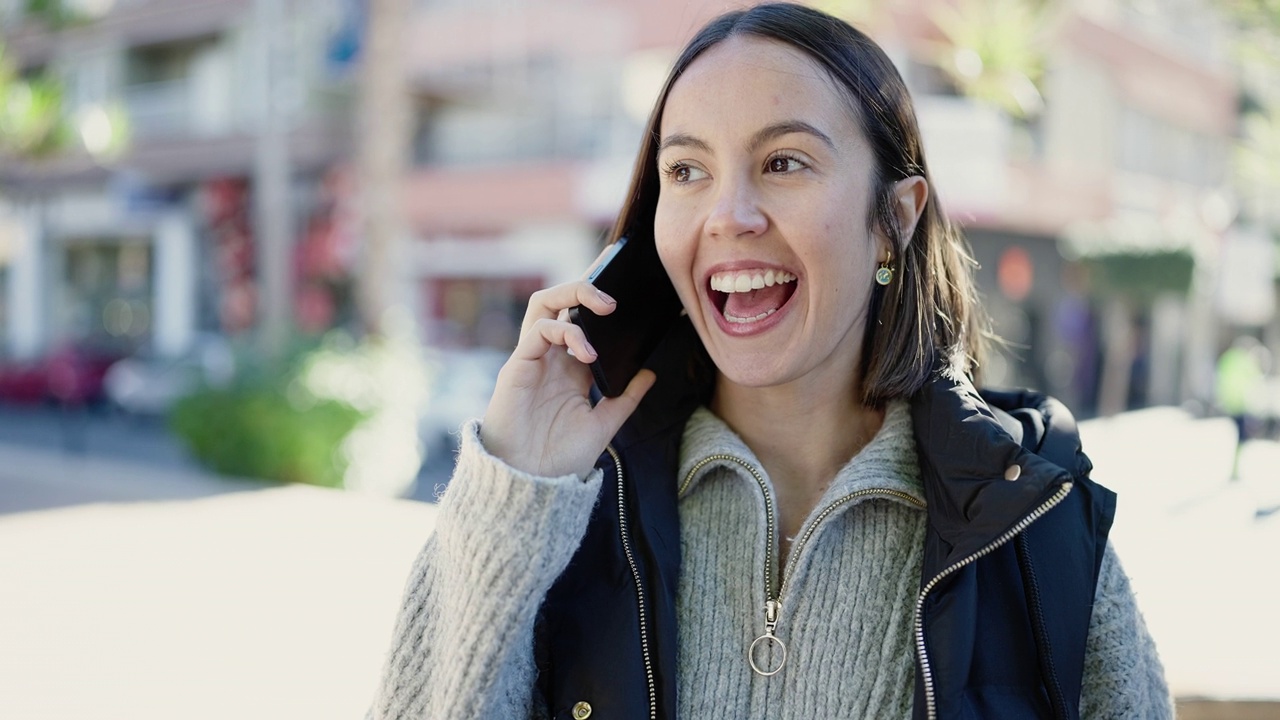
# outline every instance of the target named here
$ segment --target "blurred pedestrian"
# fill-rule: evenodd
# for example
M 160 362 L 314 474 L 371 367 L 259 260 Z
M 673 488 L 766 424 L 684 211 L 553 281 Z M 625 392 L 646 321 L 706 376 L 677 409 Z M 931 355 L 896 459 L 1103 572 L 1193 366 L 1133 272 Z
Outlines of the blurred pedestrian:
M 606 316 L 618 305 L 583 280 L 534 293 L 515 352 L 505 366 L 483 421 L 466 425 L 460 459 L 435 529 L 412 573 L 372 718 L 854 718 L 1171 718 L 1172 708 L 1159 660 L 1108 538 L 1115 495 L 1093 482 L 1069 413 L 1059 403 L 1031 393 L 979 392 L 973 384 L 984 327 L 967 250 L 933 193 L 910 96 L 888 57 L 863 33 L 812 8 L 781 4 L 728 13 L 705 25 L 680 55 L 658 100 L 614 236 L 653 244 L 686 312 L 621 396 L 589 401 L 596 350 L 563 312 L 577 305 Z
M 1252 429 L 1256 422 L 1255 409 L 1262 400 L 1267 362 L 1266 349 L 1255 337 L 1243 335 L 1238 337 L 1220 357 L 1217 364 L 1215 390 L 1216 402 L 1220 410 L 1234 420 L 1237 431 L 1237 442 L 1234 450 L 1230 479 L 1239 480 L 1239 460 L 1244 445 L 1252 437 Z

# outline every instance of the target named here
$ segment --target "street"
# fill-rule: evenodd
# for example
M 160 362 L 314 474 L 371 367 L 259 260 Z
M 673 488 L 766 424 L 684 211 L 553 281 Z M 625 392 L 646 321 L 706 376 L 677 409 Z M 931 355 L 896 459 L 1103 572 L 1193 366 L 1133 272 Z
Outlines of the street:
M 409 565 L 433 526 L 435 505 L 300 486 L 278 486 L 212 476 L 191 462 L 158 423 L 121 423 L 121 418 L 89 416 L 69 446 L 54 414 L 7 410 L 0 415 L 0 636 L 0 717 L 155 720 L 175 718 L 360 718 L 373 692 Z M 1181 698 L 1280 700 L 1280 625 L 1270 619 L 1278 586 L 1272 554 L 1280 544 L 1280 445 L 1256 440 L 1245 448 L 1240 482 L 1226 481 L 1234 430 L 1227 419 L 1194 420 L 1179 411 L 1162 407 L 1083 424 L 1084 445 L 1096 465 L 1094 477 L 1120 493 L 1119 515 L 1112 535 L 1161 652 L 1173 690 Z M 443 478 L 432 469 L 418 494 L 432 495 Z

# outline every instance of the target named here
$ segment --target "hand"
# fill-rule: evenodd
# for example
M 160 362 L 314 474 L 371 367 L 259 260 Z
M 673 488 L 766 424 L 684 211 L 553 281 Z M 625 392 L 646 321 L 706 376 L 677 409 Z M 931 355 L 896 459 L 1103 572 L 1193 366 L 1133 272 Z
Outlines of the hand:
M 592 381 L 589 364 L 596 359 L 596 352 L 587 341 L 581 329 L 567 319 L 567 309 L 580 304 L 601 316 L 613 312 L 617 303 L 583 279 L 539 291 L 532 294 L 515 351 L 499 373 L 494 392 L 482 422 L 480 436 L 487 451 L 517 469 L 539 476 L 559 476 L 574 473 L 586 477 L 604 448 L 657 379 L 652 370 L 641 370 L 620 397 L 602 399 L 593 409 L 588 396 Z

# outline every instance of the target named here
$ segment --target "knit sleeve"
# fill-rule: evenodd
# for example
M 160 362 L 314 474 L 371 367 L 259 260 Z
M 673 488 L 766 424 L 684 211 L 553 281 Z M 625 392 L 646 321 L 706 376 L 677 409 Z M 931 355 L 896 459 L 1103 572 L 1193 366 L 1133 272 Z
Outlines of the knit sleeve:
M 1137 718 L 1153 720 L 1171 720 L 1174 716 L 1174 708 L 1154 641 L 1149 634 L 1127 577 L 1112 546 L 1108 545 L 1102 562 L 1086 649 L 1080 715 L 1083 720 L 1103 720 Z
M 534 625 L 540 602 L 579 546 L 603 479 L 597 470 L 584 481 L 576 475 L 553 478 L 531 476 L 514 469 L 484 451 L 478 437 L 478 423 L 472 422 L 463 428 L 463 442 L 456 470 L 442 500 L 435 533 L 429 538 L 411 570 L 380 685 L 368 718 L 378 720 L 458 717 L 535 718 L 548 714 L 535 696 Z

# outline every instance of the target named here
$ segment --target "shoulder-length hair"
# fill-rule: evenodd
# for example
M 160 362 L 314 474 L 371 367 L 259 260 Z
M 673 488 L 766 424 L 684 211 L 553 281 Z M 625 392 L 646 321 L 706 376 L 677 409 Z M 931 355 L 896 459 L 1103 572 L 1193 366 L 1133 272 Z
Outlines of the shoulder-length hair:
M 711 47 L 731 37 L 748 35 L 781 42 L 800 50 L 824 68 L 843 90 L 877 160 L 867 227 L 891 239 L 901 239 L 894 183 L 911 176 L 922 176 L 929 184 L 928 198 L 910 241 L 892 258 L 893 282 L 873 289 L 862 350 L 862 403 L 878 408 L 890 399 L 909 396 L 920 389 L 936 369 L 951 375 L 973 375 L 982 355 L 987 320 L 977 300 L 973 274 L 974 262 L 965 241 L 943 212 L 927 169 L 914 108 L 905 83 L 883 50 L 863 33 L 839 19 L 809 7 L 786 3 L 762 5 L 724 14 L 706 24 L 679 54 L 650 115 L 626 201 L 611 234 L 612 240 L 635 228 L 649 229 L 637 234 L 652 242 L 652 225 L 660 192 L 657 157 L 663 111 L 672 86 L 694 60 Z

